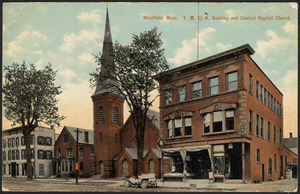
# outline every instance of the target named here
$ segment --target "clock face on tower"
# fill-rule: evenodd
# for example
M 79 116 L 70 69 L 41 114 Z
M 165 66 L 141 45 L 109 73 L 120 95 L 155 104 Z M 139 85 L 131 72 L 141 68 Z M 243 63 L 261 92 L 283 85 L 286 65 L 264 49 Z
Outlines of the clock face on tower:
M 164 144 L 162 139 L 161 138 L 158 142 L 159 147 L 163 146 L 163 144 Z

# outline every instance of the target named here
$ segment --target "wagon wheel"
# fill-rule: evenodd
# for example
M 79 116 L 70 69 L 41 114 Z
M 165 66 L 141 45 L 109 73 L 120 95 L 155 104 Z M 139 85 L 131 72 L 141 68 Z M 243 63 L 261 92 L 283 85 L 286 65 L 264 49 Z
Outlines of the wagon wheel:
M 127 179 L 124 184 L 125 188 L 129 188 L 131 185 L 131 184 Z
M 144 179 L 141 183 L 141 187 L 144 189 L 146 189 L 148 185 L 148 182 L 145 180 Z

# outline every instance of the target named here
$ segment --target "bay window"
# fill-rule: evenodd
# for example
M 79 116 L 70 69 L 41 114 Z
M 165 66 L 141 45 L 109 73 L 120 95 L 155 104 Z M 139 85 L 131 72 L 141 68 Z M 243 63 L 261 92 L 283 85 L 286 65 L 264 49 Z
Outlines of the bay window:
M 206 113 L 207 114 L 203 114 L 203 133 L 218 132 L 234 130 L 234 110 L 229 110 L 224 110 Z

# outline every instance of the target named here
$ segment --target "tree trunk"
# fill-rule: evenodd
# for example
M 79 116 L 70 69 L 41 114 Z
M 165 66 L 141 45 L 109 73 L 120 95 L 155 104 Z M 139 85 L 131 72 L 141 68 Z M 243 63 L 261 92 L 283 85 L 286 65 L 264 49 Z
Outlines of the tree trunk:
M 143 170 L 143 163 L 144 159 L 143 157 L 144 143 L 143 139 L 140 139 L 140 142 L 137 143 L 137 158 L 138 156 L 137 160 L 138 158 L 137 163 L 137 174 L 138 176 L 142 174 Z
M 26 149 L 26 158 L 27 162 L 26 166 L 27 174 L 27 180 L 32 180 L 33 178 L 32 171 L 31 162 L 31 158 L 30 141 L 30 131 L 29 129 L 25 129 L 25 134 L 23 131 L 25 143 Z

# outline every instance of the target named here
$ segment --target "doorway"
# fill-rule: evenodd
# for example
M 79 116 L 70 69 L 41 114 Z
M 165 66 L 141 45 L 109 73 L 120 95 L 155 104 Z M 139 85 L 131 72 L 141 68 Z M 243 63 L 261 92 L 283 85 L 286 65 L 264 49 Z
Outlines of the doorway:
M 12 177 L 16 177 L 16 163 L 14 162 L 15 163 L 11 163 Z
M 264 173 L 265 175 L 264 170 L 264 164 L 262 164 L 262 182 L 264 182 Z

